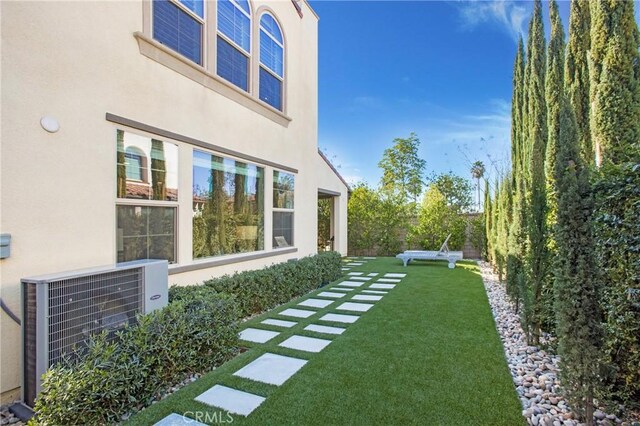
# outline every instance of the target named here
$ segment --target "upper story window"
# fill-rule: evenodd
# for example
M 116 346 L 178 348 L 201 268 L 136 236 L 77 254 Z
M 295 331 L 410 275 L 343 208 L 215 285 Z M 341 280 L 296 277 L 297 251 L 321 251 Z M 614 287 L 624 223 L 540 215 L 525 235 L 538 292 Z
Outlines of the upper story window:
M 248 0 L 218 0 L 217 5 L 217 74 L 245 91 L 249 91 L 249 71 L 251 36 L 251 14 Z
M 153 38 L 202 66 L 202 38 L 204 22 L 204 7 L 203 0 L 153 0 Z
M 260 59 L 259 98 L 270 105 L 279 110 L 282 110 L 282 98 L 284 71 L 284 43 L 282 33 L 278 24 L 272 15 L 265 13 L 260 20 Z

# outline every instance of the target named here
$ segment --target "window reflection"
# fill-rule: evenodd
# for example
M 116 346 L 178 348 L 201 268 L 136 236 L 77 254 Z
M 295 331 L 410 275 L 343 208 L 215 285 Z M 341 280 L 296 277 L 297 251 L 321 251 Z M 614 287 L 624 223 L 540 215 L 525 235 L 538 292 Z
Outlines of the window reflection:
M 117 198 L 141 199 L 164 201 L 178 201 L 178 149 L 177 145 L 119 130 L 117 130 Z
M 194 150 L 193 163 L 193 258 L 200 258 L 260 250 L 264 249 L 264 168 Z
M 171 207 L 141 206 L 117 205 L 117 252 L 118 262 L 142 259 L 167 259 L 171 264 L 175 262 L 176 257 L 175 236 L 176 225 L 175 208 Z
M 273 195 L 274 203 L 273 207 L 277 208 L 294 209 L 294 175 L 287 173 L 276 171 L 274 171 L 273 186 Z

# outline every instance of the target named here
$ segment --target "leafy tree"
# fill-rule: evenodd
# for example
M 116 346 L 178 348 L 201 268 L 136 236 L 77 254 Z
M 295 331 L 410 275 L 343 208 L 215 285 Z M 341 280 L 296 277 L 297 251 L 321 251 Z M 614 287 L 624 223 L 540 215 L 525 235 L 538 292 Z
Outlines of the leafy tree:
M 319 198 L 318 201 L 318 238 L 317 236 L 319 250 L 324 250 L 327 243 L 331 237 L 331 218 L 332 200 L 329 198 Z
M 421 248 L 428 250 L 438 250 L 449 234 L 451 234 L 448 244 L 451 249 L 461 249 L 465 242 L 466 220 L 460 213 L 457 207 L 448 203 L 446 196 L 433 184 L 429 186 L 424 198 L 418 216 L 418 225 L 410 230 L 410 239 L 419 244 Z
M 380 208 L 381 201 L 378 193 L 365 183 L 359 183 L 353 187 L 351 194 L 348 201 L 348 235 L 349 253 L 360 254 L 375 247 L 379 229 L 377 214 Z
M 468 180 L 449 172 L 451 173 L 441 174 L 434 177 L 430 186 L 434 186 L 444 195 L 447 205 L 455 207 L 460 212 L 466 212 L 471 210 L 472 202 L 472 187 Z
M 548 134 L 547 129 L 545 93 L 544 89 L 546 56 L 541 1 L 536 0 L 529 34 L 530 52 L 527 63 L 529 69 L 528 94 L 528 112 L 529 120 L 528 127 L 527 148 L 530 153 L 529 169 L 530 189 L 526 192 L 529 200 L 527 225 L 528 241 L 528 250 L 526 259 L 527 271 L 526 276 L 528 280 L 524 303 L 524 326 L 529 341 L 534 344 L 538 344 L 541 331 L 542 315 L 542 293 L 547 272 L 548 255 L 547 251 L 546 206 L 546 186 L 544 170 L 545 152 Z
M 590 30 L 590 13 L 588 0 L 573 0 L 570 7 L 569 34 L 564 74 L 565 78 L 565 86 L 576 117 L 576 128 L 580 142 L 580 152 L 585 165 L 592 165 L 594 160 L 594 152 L 591 137 L 589 116 L 590 112 L 590 88 L 588 54 L 591 45 Z
M 580 141 L 575 117 L 568 98 L 562 97 L 559 121 L 559 140 L 554 172 L 557 189 L 556 193 L 558 209 L 555 231 L 558 254 L 555 258 L 555 306 L 557 314 L 557 329 L 562 367 L 560 371 L 562 381 L 573 407 L 583 418 L 587 425 L 593 425 L 594 397 L 599 378 L 599 360 L 602 342 L 601 316 L 598 301 L 598 282 L 595 265 L 592 226 L 593 199 L 589 176 L 589 168 L 583 162 L 580 150 Z
M 414 210 L 413 206 L 408 205 L 405 198 L 400 193 L 390 193 L 382 191 L 379 195 L 380 203 L 376 211 L 377 231 L 377 241 L 378 253 L 382 255 L 394 255 L 400 252 L 403 244 L 403 236 L 407 233 L 410 226 L 409 221 L 409 211 Z
M 398 193 L 405 200 L 411 200 L 417 204 L 417 200 L 422 192 L 423 184 L 423 177 L 426 165 L 426 161 L 419 157 L 418 152 L 420 141 L 415 133 L 411 133 L 408 138 L 396 138 L 392 147 L 385 150 L 382 159 L 378 165 L 383 170 L 383 175 L 381 181 L 382 190 L 388 193 Z
M 472 165 L 471 170 L 471 174 L 474 179 L 476 179 L 476 188 L 477 194 L 478 212 L 481 208 L 480 185 L 480 179 L 484 177 L 485 169 L 484 163 L 481 161 L 475 161 Z

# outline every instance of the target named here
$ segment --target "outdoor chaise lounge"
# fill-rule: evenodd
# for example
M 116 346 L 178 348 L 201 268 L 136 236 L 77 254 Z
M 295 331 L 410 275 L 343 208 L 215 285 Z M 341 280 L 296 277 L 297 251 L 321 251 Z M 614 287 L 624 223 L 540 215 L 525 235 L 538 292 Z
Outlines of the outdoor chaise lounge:
M 449 234 L 439 251 L 408 250 L 397 255 L 396 258 L 401 259 L 406 267 L 411 260 L 444 260 L 448 261 L 448 267 L 451 269 L 455 268 L 456 261 L 463 259 L 463 253 L 460 251 L 449 251 L 448 246 L 448 242 L 451 234 Z

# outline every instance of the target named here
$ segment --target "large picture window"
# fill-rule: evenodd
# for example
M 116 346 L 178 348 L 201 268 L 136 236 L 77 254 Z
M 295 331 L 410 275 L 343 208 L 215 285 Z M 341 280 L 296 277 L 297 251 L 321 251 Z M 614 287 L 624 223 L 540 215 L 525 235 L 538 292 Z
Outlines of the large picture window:
M 294 246 L 294 198 L 295 178 L 293 174 L 286 173 L 278 171 L 274 171 L 273 178 L 273 247 L 278 248 Z
M 176 212 L 178 196 L 178 147 L 174 144 L 117 129 L 117 177 L 116 190 L 118 199 L 116 207 L 117 219 L 116 237 L 117 241 L 117 262 L 143 259 L 165 259 L 172 263 L 176 262 Z
M 264 250 L 264 169 L 254 165 L 195 150 L 193 156 L 193 259 Z

